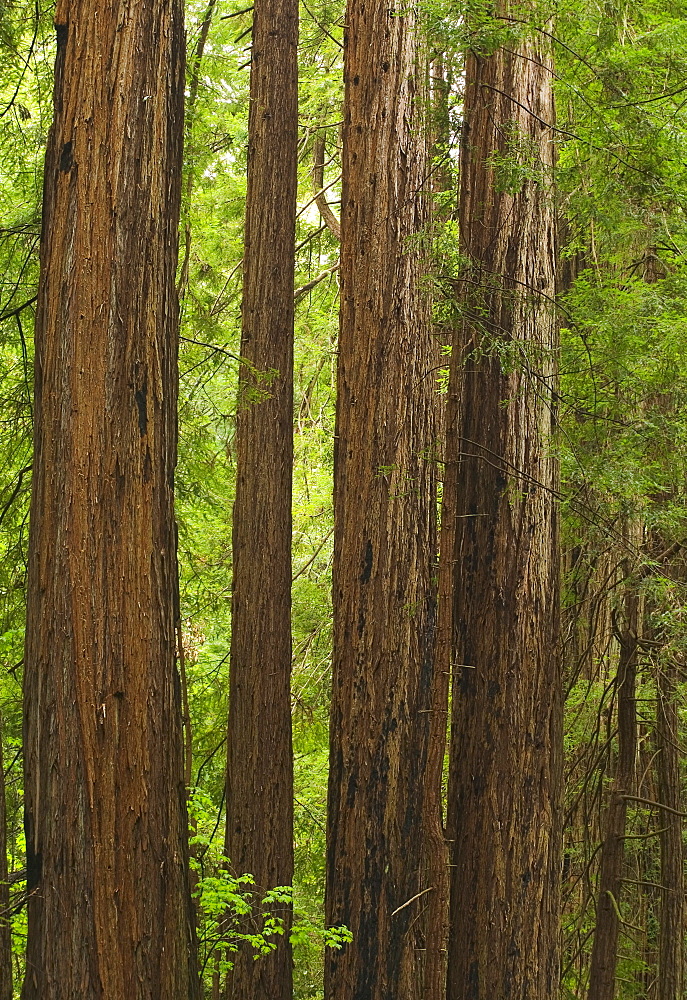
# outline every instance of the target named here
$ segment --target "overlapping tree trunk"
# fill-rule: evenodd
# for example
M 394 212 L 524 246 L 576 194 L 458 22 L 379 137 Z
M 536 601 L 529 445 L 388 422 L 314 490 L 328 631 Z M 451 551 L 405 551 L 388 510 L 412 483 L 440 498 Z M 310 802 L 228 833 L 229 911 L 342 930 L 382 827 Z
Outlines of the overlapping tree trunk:
M 435 892 L 423 850 L 423 791 L 432 699 L 435 628 L 435 555 L 434 450 L 437 431 L 429 303 L 422 281 L 425 268 L 420 237 L 429 213 L 426 146 L 421 127 L 422 96 L 416 70 L 418 39 L 412 8 L 350 0 L 346 14 L 343 179 L 341 230 L 341 306 L 335 458 L 334 643 L 330 751 L 326 917 L 329 924 L 346 924 L 353 933 L 353 943 L 325 958 L 325 996 L 330 1000 L 427 1000 L 422 983 L 422 918 L 428 895 Z
M 293 879 L 293 773 L 290 696 L 291 656 L 291 526 L 293 415 L 294 248 L 297 150 L 297 79 L 298 1 L 294 0 L 257 0 L 254 6 L 241 350 L 242 359 L 237 418 L 237 478 L 233 522 L 233 583 L 228 748 L 226 850 L 234 872 L 253 874 L 256 885 L 256 911 L 265 890 L 291 884 Z M 290 908 L 279 909 L 287 928 L 275 951 L 256 962 L 250 948 L 239 951 L 227 982 L 226 996 L 238 1000 L 291 1000 Z
M 558 993 L 559 959 L 560 776 L 562 749 L 561 697 L 558 658 L 558 473 L 552 445 L 557 336 L 555 308 L 555 233 L 552 176 L 554 153 L 552 70 L 547 37 L 540 34 L 489 54 L 470 53 L 467 60 L 460 184 L 461 255 L 466 259 L 458 278 L 463 319 L 454 339 L 447 416 L 447 458 L 440 558 L 449 562 L 453 586 L 453 699 L 447 832 L 452 851 L 448 983 L 448 1000 L 549 1000 Z
M 176 556 L 173 499 L 176 434 L 178 309 L 174 282 L 177 257 L 183 123 L 184 41 L 182 8 L 175 0 L 152 0 L 146 3 L 58 2 L 55 114 L 46 157 L 35 363 L 35 443 L 29 562 L 24 734 L 28 919 L 28 941 L 23 1000 L 65 1000 L 74 996 L 123 1000 L 195 999 L 199 996 L 188 873 L 187 824 L 182 761 L 180 691 L 175 665 L 175 614 Z

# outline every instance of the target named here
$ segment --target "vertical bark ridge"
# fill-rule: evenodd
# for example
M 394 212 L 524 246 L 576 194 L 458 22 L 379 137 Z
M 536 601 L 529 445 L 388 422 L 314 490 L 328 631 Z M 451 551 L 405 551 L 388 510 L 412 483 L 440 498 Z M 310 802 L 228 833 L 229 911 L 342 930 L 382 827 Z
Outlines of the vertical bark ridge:
M 11 922 L 10 917 L 10 899 L 8 879 L 7 850 L 7 824 L 5 783 L 2 741 L 2 718 L 0 715 L 0 1000 L 12 1000 L 13 994 Z
M 605 818 L 604 838 L 602 842 L 595 927 L 591 958 L 588 1000 L 613 1000 L 615 993 L 615 980 L 621 919 L 620 907 L 625 849 L 625 841 L 627 810 L 627 796 L 635 794 L 637 746 L 636 689 L 638 648 L 638 637 L 641 619 L 639 598 L 636 583 L 630 579 L 626 589 L 624 601 L 624 626 L 616 630 L 619 647 L 619 655 L 616 685 L 617 697 L 618 751 L 617 769 Z M 636 531 L 630 542 L 636 543 Z
M 293 771 L 290 698 L 291 652 L 291 523 L 293 426 L 294 247 L 296 200 L 298 74 L 297 70 L 298 0 L 256 0 L 253 21 L 241 354 L 243 361 L 239 390 L 237 429 L 237 479 L 233 521 L 233 582 L 228 755 L 226 851 L 235 872 L 254 875 L 257 896 L 278 885 L 291 885 L 293 878 Z M 290 910 L 282 909 L 287 931 L 272 953 L 255 962 L 250 948 L 239 952 L 227 983 L 227 997 L 239 1000 L 291 1000 Z
M 685 978 L 685 951 L 684 942 L 685 922 L 683 821 L 679 746 L 678 671 L 673 660 L 657 665 L 657 717 L 656 738 L 658 754 L 657 763 L 659 801 L 672 811 L 662 811 L 660 815 L 661 898 L 658 955 L 657 1000 L 678 1000 L 682 997 Z
M 558 655 L 558 557 L 557 466 L 552 447 L 558 321 L 551 303 L 555 294 L 555 220 L 551 186 L 554 157 L 552 68 L 544 35 L 489 54 L 469 53 L 467 61 L 460 185 L 461 252 L 466 261 L 458 279 L 463 318 L 454 340 L 447 411 L 447 443 L 441 554 L 452 577 L 453 685 L 448 817 L 448 836 L 452 854 L 448 983 L 448 1000 L 549 1000 L 558 990 L 560 791 L 562 716 Z
M 148 4 L 58 2 L 55 115 L 46 153 L 40 283 L 36 326 L 34 459 L 25 664 L 25 804 L 29 887 L 27 964 L 23 1000 L 198 998 L 193 922 L 187 870 L 187 824 L 182 760 L 179 682 L 175 668 L 174 596 L 176 561 L 173 496 L 176 437 L 178 309 L 174 281 L 177 255 L 183 120 L 184 44 L 182 8 L 175 0 L 152 0 Z
M 353 932 L 353 942 L 339 952 L 328 952 L 325 965 L 325 996 L 330 1000 L 374 1000 L 422 998 L 421 925 L 427 894 L 432 891 L 423 850 L 423 791 L 429 730 L 435 634 L 435 549 L 434 447 L 438 429 L 432 375 L 433 350 L 429 301 L 421 279 L 426 268 L 420 240 L 428 219 L 429 199 L 424 191 L 428 156 L 422 130 L 417 26 L 411 8 L 350 0 L 346 18 L 343 178 L 341 233 L 341 305 L 335 455 L 335 531 L 333 576 L 334 644 L 330 747 L 326 913 L 329 924 L 345 923 Z
M 427 899 L 424 926 L 424 997 L 428 1000 L 438 1000 L 445 997 L 447 956 L 449 880 L 448 851 L 444 819 L 443 780 L 448 726 L 451 654 L 451 606 L 452 578 L 450 561 L 439 559 L 437 575 L 437 636 L 435 648 L 435 673 L 432 691 L 429 737 L 424 794 L 424 835 L 428 882 L 433 888 Z M 442 52 L 435 52 L 429 64 L 429 89 L 431 113 L 431 157 L 432 227 L 439 226 L 451 217 L 451 209 L 440 196 L 451 190 L 453 180 L 447 159 L 450 140 L 449 103 L 450 85 Z M 436 344 L 433 365 L 437 370 L 442 364 L 441 343 L 450 341 L 450 331 L 442 325 L 435 327 Z M 439 416 L 439 439 L 444 437 L 445 397 L 440 397 Z M 451 490 L 447 489 L 445 468 L 443 487 L 445 501 Z

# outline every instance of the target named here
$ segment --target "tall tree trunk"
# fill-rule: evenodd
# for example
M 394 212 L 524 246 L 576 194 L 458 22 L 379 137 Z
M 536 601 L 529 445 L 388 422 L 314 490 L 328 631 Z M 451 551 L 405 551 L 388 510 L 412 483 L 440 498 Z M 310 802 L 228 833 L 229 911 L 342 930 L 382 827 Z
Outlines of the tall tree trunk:
M 424 785 L 424 841 L 427 884 L 433 887 L 427 896 L 424 919 L 424 1000 L 438 1000 L 445 997 L 447 953 L 449 884 L 448 853 L 444 820 L 443 781 L 446 750 L 450 680 L 451 644 L 450 575 L 445 561 L 438 566 L 437 635 L 435 650 L 435 674 L 432 688 L 429 739 Z M 451 216 L 453 209 L 443 196 L 454 187 L 453 201 L 455 201 L 455 188 L 448 162 L 450 139 L 449 100 L 450 90 L 443 53 L 436 53 L 429 65 L 429 86 L 432 117 L 430 133 L 432 212 L 432 224 L 445 222 Z M 450 330 L 443 325 L 435 325 L 435 351 L 431 361 L 435 371 L 442 365 L 441 343 L 450 342 Z M 437 422 L 440 440 L 443 434 L 443 398 L 439 397 Z
M 635 694 L 637 666 L 637 638 L 640 619 L 638 589 L 630 583 L 626 591 L 624 603 L 625 626 L 617 634 L 620 650 L 616 685 L 617 697 L 618 751 L 617 769 L 605 820 L 604 839 L 602 843 L 595 928 L 591 960 L 588 1000 L 613 1000 L 615 993 L 615 978 L 620 928 L 620 902 L 624 862 L 627 807 L 627 796 L 635 792 L 635 783 L 637 748 L 637 730 Z
M 175 665 L 175 532 L 173 502 L 176 428 L 178 311 L 174 281 L 178 244 L 184 81 L 184 37 L 181 5 L 174 0 L 143 3 L 58 2 L 55 116 L 46 153 L 40 283 L 36 327 L 34 460 L 25 659 L 25 806 L 28 883 L 28 941 L 23 1000 L 197 998 L 199 994 L 188 870 L 187 823 L 182 756 L 180 692 Z
M 660 813 L 661 893 L 658 974 L 656 1000 L 682 1000 L 685 979 L 684 972 L 685 903 L 684 898 L 684 851 L 682 838 L 683 814 L 681 787 L 677 693 L 677 668 L 672 660 L 657 666 L 657 761 L 659 801 L 670 809 Z
M 293 426 L 294 251 L 297 153 L 297 74 L 298 0 L 256 0 L 254 9 L 242 323 L 242 367 L 239 391 L 237 438 L 237 480 L 233 527 L 233 614 L 230 673 L 226 849 L 234 871 L 254 875 L 257 907 L 263 891 L 293 881 L 293 772 L 290 697 L 291 653 L 291 521 Z M 239 1000 L 291 1000 L 292 966 L 289 938 L 290 909 L 279 911 L 288 926 L 275 951 L 256 962 L 249 948 L 239 952 L 227 982 L 227 996 Z
M 2 740 L 2 719 L 0 715 L 0 1000 L 12 1000 L 13 995 L 12 972 L 12 951 L 9 886 L 8 881 L 7 848 L 6 803 Z
M 560 778 L 562 750 L 561 690 L 557 646 L 559 605 L 558 584 L 557 464 L 551 452 L 558 323 L 551 303 L 555 292 L 555 225 L 551 175 L 554 162 L 552 73 L 549 50 L 543 35 L 489 55 L 468 54 L 460 185 L 461 250 L 469 261 L 459 278 L 464 319 L 454 338 L 447 416 L 447 450 L 441 553 L 453 568 L 453 690 L 447 837 L 452 847 L 448 1000 L 549 1000 L 558 993 L 559 957 Z
M 425 268 L 418 237 L 427 221 L 429 196 L 424 194 L 427 158 L 420 117 L 424 94 L 419 95 L 416 70 L 418 35 L 414 15 L 407 5 L 395 10 L 379 0 L 350 0 L 346 17 L 340 333 L 335 454 L 335 532 L 333 577 L 334 641 L 329 780 L 326 914 L 329 924 L 345 924 L 353 931 L 353 942 L 339 952 L 329 951 L 325 961 L 325 996 L 330 1000 L 411 1000 L 422 997 L 421 917 L 434 885 L 429 881 L 423 846 L 423 787 L 432 701 L 435 600 L 433 578 L 436 544 L 433 452 L 437 430 L 432 369 L 433 350 L 429 304 L 421 279 Z

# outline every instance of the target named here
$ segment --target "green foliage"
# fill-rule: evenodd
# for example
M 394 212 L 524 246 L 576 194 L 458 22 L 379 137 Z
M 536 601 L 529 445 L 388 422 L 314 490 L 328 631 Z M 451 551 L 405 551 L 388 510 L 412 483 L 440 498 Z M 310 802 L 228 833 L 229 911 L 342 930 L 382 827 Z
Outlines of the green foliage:
M 500 124 L 500 130 L 503 136 L 503 151 L 493 151 L 486 161 L 494 173 L 494 182 L 496 191 L 515 195 L 520 191 L 524 183 L 528 180 L 538 184 L 543 182 L 543 172 L 539 158 L 537 144 L 530 138 L 524 134 L 517 120 Z
M 264 900 L 248 877 L 230 875 L 220 847 L 225 832 L 223 807 L 231 590 L 231 527 L 235 466 L 234 440 L 240 353 L 240 301 L 248 89 L 247 50 L 251 12 L 229 17 L 247 4 L 217 6 L 203 54 L 192 118 L 187 135 L 186 202 L 182 224 L 181 276 L 183 283 L 179 462 L 177 480 L 182 615 L 193 739 L 194 807 L 196 811 L 202 965 L 208 990 L 220 937 L 229 950 L 220 949 L 220 967 L 231 960 L 231 948 L 250 947 L 258 955 L 273 946 L 281 931 L 272 907 L 290 905 L 290 900 Z M 338 328 L 337 283 L 333 275 L 298 302 L 295 366 L 294 573 L 293 604 L 294 653 L 293 720 L 296 789 L 294 914 L 295 994 L 304 1000 L 322 993 L 322 947 L 346 940 L 344 933 L 323 931 L 324 850 L 331 631 L 330 594 L 335 336 Z M 325 178 L 330 203 L 337 209 L 342 5 L 318 3 L 304 7 L 301 25 L 301 172 L 299 204 L 312 201 L 311 161 L 314 130 L 326 136 Z M 322 231 L 317 210 L 312 205 L 298 216 L 296 285 L 305 284 L 338 260 L 337 242 L 329 231 Z M 270 382 L 253 378 L 246 381 L 247 405 L 258 405 Z M 190 53 L 195 43 L 206 6 L 191 7 Z
M 339 949 L 352 940 L 352 933 L 344 926 L 326 928 L 318 921 L 312 920 L 306 910 L 301 910 L 291 887 L 278 886 L 266 891 L 257 889 L 251 874 L 232 875 L 230 862 L 216 845 L 214 834 L 216 830 L 215 806 L 210 796 L 196 787 L 190 802 L 191 821 L 196 833 L 191 839 L 192 858 L 191 867 L 196 879 L 195 895 L 199 920 L 198 930 L 202 972 L 212 971 L 223 979 L 232 966 L 238 949 L 249 948 L 255 961 L 272 952 L 291 923 L 290 937 L 296 957 L 304 956 L 312 963 L 323 947 Z M 317 990 L 321 983 L 310 983 Z
M 603 4 L 511 4 L 506 15 L 481 0 L 421 0 L 421 23 L 428 36 L 428 60 L 441 59 L 447 90 L 444 104 L 423 108 L 434 146 L 435 220 L 421 238 L 427 249 L 438 339 L 446 345 L 461 318 L 456 296 L 470 263 L 462 252 L 455 213 L 464 59 L 469 50 L 481 57 L 526 37 L 554 49 L 559 163 L 556 172 L 563 266 L 561 367 L 556 397 L 565 565 L 563 651 L 568 692 L 565 731 L 566 770 L 565 997 L 585 995 L 603 802 L 612 778 L 615 749 L 613 677 L 618 655 L 610 617 L 622 614 L 620 562 L 628 555 L 623 526 L 637 517 L 665 549 L 684 538 L 687 509 L 687 227 L 684 206 L 687 183 L 687 4 L 684 0 L 610 1 Z M 242 0 L 187 4 L 189 53 L 179 288 L 182 306 L 178 463 L 176 485 L 184 649 L 193 742 L 193 849 L 204 987 L 209 996 L 215 965 L 223 976 L 238 948 L 250 948 L 258 961 L 284 935 L 284 915 L 294 911 L 295 999 L 323 997 L 322 949 L 351 941 L 346 928 L 323 928 L 331 639 L 332 492 L 339 241 L 322 223 L 313 200 L 312 160 L 315 136 L 325 138 L 324 182 L 333 211 L 339 211 L 344 3 L 324 0 L 302 3 L 300 46 L 300 163 L 296 249 L 296 287 L 326 276 L 298 300 L 294 414 L 293 729 L 295 768 L 295 885 L 262 891 L 246 873 L 233 874 L 223 852 L 228 664 L 231 633 L 231 515 L 235 484 L 235 430 L 240 363 L 240 322 L 251 12 Z M 21 677 L 32 422 L 32 311 L 37 285 L 43 150 L 50 121 L 54 33 L 49 12 L 17 1 L 0 7 L 0 674 L 11 869 L 22 870 Z M 685 585 L 657 559 L 658 547 L 646 543 L 636 571 L 655 645 L 642 650 L 639 691 L 642 759 L 649 772 L 656 669 L 685 659 Z M 550 183 L 516 125 L 506 123 L 506 145 L 489 156 L 499 190 L 515 194 L 526 180 Z M 643 951 L 627 935 L 619 968 L 618 997 L 639 998 L 648 976 Z M 656 900 L 637 884 L 619 904 L 628 923 L 641 919 L 650 946 L 656 939 Z M 636 840 L 628 853 L 627 878 L 658 883 L 656 841 Z M 536 362 L 521 344 L 486 343 L 508 369 Z M 245 405 L 259 405 L 276 372 L 246 380 Z M 652 830 L 649 810 L 638 807 L 630 812 L 630 829 L 640 838 Z M 18 905 L 13 924 L 20 982 L 26 911 Z M 211 12 L 207 41 L 200 52 L 201 24 Z M 446 390 L 446 368 L 437 369 L 438 389 Z
M 600 281 L 589 270 L 580 275 L 565 301 L 567 317 L 575 323 L 564 332 L 560 397 L 562 415 L 568 416 L 562 462 L 564 480 L 578 488 L 592 485 L 610 510 L 641 509 L 647 522 L 667 531 L 684 517 L 685 496 L 681 486 L 687 466 L 685 423 L 687 399 L 687 327 L 685 320 L 687 301 L 687 272 L 680 266 L 667 277 L 650 284 L 638 277 Z

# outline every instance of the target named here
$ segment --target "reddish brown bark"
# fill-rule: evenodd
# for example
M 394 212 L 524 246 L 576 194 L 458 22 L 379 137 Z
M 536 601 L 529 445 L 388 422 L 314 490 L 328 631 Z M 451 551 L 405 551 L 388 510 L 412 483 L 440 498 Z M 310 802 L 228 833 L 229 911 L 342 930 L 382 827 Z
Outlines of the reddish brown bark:
M 423 793 L 432 699 L 435 620 L 434 569 L 435 548 L 434 451 L 437 430 L 429 301 L 421 280 L 427 268 L 418 239 L 428 219 L 427 155 L 420 114 L 423 102 L 416 76 L 418 35 L 412 9 L 393 10 L 380 1 L 349 0 L 346 19 L 341 240 L 341 304 L 335 458 L 334 641 L 330 750 L 326 916 L 329 924 L 347 924 L 354 940 L 341 951 L 326 954 L 324 995 L 330 1000 L 411 1000 L 423 997 L 422 920 L 428 896 L 435 891 L 423 844 Z
M 424 926 L 424 996 L 429 1000 L 445 997 L 447 956 L 449 880 L 449 855 L 444 822 L 443 781 L 447 739 L 451 659 L 451 616 L 452 564 L 447 560 L 440 560 L 438 571 L 437 635 L 428 750 L 424 789 L 424 840 L 426 847 L 427 879 L 434 888 L 427 898 Z M 447 158 L 450 140 L 449 129 L 449 99 L 450 89 L 443 54 L 437 53 L 430 64 L 431 130 L 432 149 L 431 184 L 433 199 L 432 221 L 440 223 L 450 218 L 453 208 L 442 196 L 451 189 L 452 179 Z M 441 326 L 435 330 L 437 348 L 433 364 L 437 370 L 443 361 L 439 343 L 450 343 L 450 331 Z M 443 435 L 444 397 L 440 399 L 439 428 Z
M 12 1000 L 13 995 L 12 972 L 12 952 L 9 885 L 8 880 L 6 806 L 5 783 L 2 742 L 2 720 L 0 716 L 0 1000 Z
M 253 874 L 258 896 L 268 889 L 293 883 L 293 775 L 290 699 L 291 645 L 291 515 L 293 436 L 293 365 L 294 253 L 297 150 L 297 72 L 298 0 L 256 0 L 254 8 L 241 352 L 244 362 L 240 379 L 237 434 L 237 479 L 233 521 L 233 614 L 230 673 L 226 851 L 235 872 Z M 281 909 L 287 928 L 275 951 L 256 962 L 250 948 L 239 952 L 227 985 L 227 996 L 239 1000 L 290 1000 L 292 989 L 291 950 L 289 941 L 290 909 Z
M 448 816 L 448 835 L 452 850 L 448 987 L 448 1000 L 549 1000 L 558 993 L 560 825 L 561 697 L 557 649 L 558 595 L 557 465 L 551 451 L 558 323 L 551 303 L 555 292 L 555 231 L 551 173 L 554 162 L 552 72 L 545 35 L 487 55 L 468 54 L 460 183 L 461 252 L 467 261 L 458 277 L 463 319 L 454 339 L 447 416 L 447 445 L 441 553 L 452 576 L 453 687 Z
M 78 2 L 58 4 L 55 115 L 46 153 L 35 369 L 35 437 L 25 662 L 25 787 L 28 884 L 28 941 L 23 1000 L 198 998 L 187 862 L 187 827 L 182 758 L 179 683 L 175 668 L 175 608 L 176 561 L 173 498 L 176 432 L 178 310 L 174 282 L 178 242 L 184 78 L 183 12 L 176 0 L 151 0 L 146 4 Z
M 684 820 L 681 787 L 678 700 L 678 671 L 673 661 L 658 665 L 657 684 L 657 725 L 656 730 L 658 786 L 659 801 L 669 808 L 660 813 L 661 894 L 658 971 L 656 1000 L 682 1000 L 685 980 L 685 945 L 684 849 L 682 835 Z
M 625 621 L 623 629 L 617 633 L 620 651 L 616 684 L 617 697 L 618 752 L 616 773 L 605 818 L 604 839 L 602 843 L 595 928 L 591 960 L 588 1000 L 613 1000 L 620 928 L 620 906 L 625 848 L 626 823 L 628 795 L 635 793 L 635 780 L 637 749 L 637 727 L 635 694 L 637 667 L 639 612 L 639 601 L 636 589 L 631 584 L 625 595 Z

